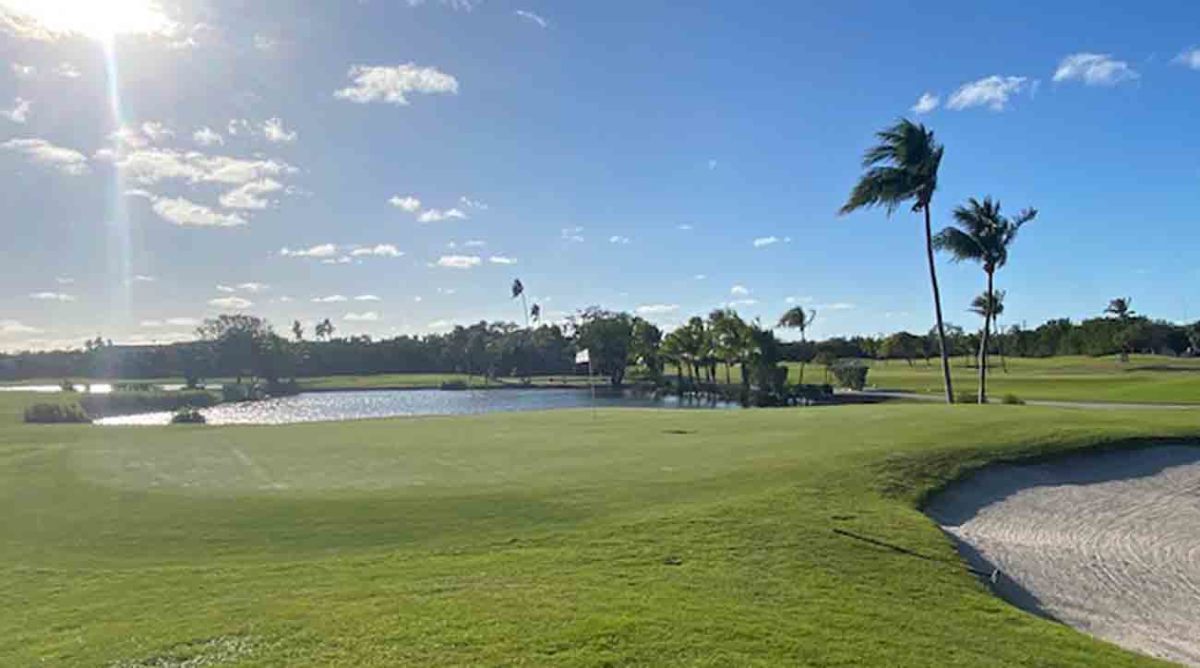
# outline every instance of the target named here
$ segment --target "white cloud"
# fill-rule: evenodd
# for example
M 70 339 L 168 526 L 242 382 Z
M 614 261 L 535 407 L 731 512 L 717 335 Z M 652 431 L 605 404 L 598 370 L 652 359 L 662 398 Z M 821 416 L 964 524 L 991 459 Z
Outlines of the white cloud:
M 29 294 L 29 298 L 34 300 L 43 301 L 72 302 L 76 301 L 76 297 L 67 293 L 52 292 L 46 291 L 48 292 L 37 292 Z
M 974 107 L 985 106 L 994 111 L 1001 111 L 1005 109 L 1011 96 L 1019 93 L 1027 87 L 1028 79 L 1024 77 L 992 75 L 963 85 L 956 90 L 950 97 L 947 103 L 947 108 L 955 110 L 962 110 Z
M 22 79 L 29 79 L 34 77 L 37 73 L 36 67 L 31 65 L 27 65 L 14 62 L 10 64 L 10 69 L 15 76 Z
M 690 231 L 694 229 L 694 228 L 691 224 L 683 223 L 676 226 L 676 229 L 683 231 Z
M 695 274 L 693 277 L 694 280 L 698 280 L 698 281 L 707 279 L 707 275 L 705 274 Z
M 489 209 L 489 206 L 484 202 L 470 198 L 466 196 L 461 196 L 459 199 L 460 203 L 467 208 L 485 211 Z
M 464 11 L 469 12 L 473 10 L 477 5 L 481 4 L 483 0 L 437 0 L 437 4 L 449 7 L 457 11 Z M 426 4 L 426 0 L 406 0 L 409 7 L 417 7 Z
M 454 321 L 444 320 L 439 320 L 433 321 L 428 324 L 428 329 L 436 331 L 445 331 L 453 329 L 455 325 Z
M 512 265 L 517 264 L 517 259 L 505 256 L 497 255 L 493 255 L 488 258 L 489 262 L 493 264 L 508 265 Z
M 856 304 L 845 302 L 833 302 L 835 303 L 823 304 L 815 304 L 813 308 L 820 311 L 825 311 L 850 310 L 856 308 Z
M 718 161 L 715 159 L 709 159 L 707 162 L 707 167 L 709 171 L 715 170 L 718 165 Z
M 60 276 L 55 279 L 56 283 L 60 285 L 70 285 L 75 283 L 75 279 L 70 277 Z
M 419 67 L 412 63 L 392 67 L 355 65 L 349 71 L 348 76 L 353 80 L 353 85 L 334 92 L 335 97 L 357 103 L 380 101 L 398 105 L 408 105 L 409 101 L 407 96 L 412 93 L 429 94 L 457 94 L 459 86 L 458 81 L 452 76 L 431 67 Z
M 228 134 L 232 136 L 236 136 L 244 134 L 247 135 L 253 134 L 254 130 L 248 120 L 244 119 L 232 119 L 228 121 L 226 129 Z
M 144 135 L 153 143 L 161 143 L 167 139 L 174 138 L 175 132 L 160 122 L 150 121 L 142 124 L 141 128 Z
M 194 142 L 202 146 L 224 145 L 224 137 L 219 133 L 206 126 L 193 131 L 192 138 Z
M 152 206 L 153 211 L 161 218 L 176 225 L 202 227 L 230 227 L 243 225 L 247 223 L 246 219 L 235 213 L 223 213 L 181 197 L 171 198 L 161 197 L 154 200 Z
M 28 120 L 32 105 L 30 101 L 17 96 L 14 100 L 14 106 L 10 109 L 0 110 L 0 115 L 15 123 L 21 124 L 25 124 Z
M 238 285 L 237 289 L 252 293 L 260 293 L 269 290 L 270 286 L 266 284 L 255 282 L 246 282 Z
M 638 306 L 634 311 L 640 315 L 661 315 L 678 311 L 680 307 L 676 304 L 650 304 Z
M 217 291 L 222 293 L 231 294 L 237 292 L 235 287 L 219 284 L 215 287 Z
M 467 215 L 459 209 L 452 208 L 447 210 L 431 209 L 423 211 L 420 213 L 417 219 L 419 223 L 441 222 L 446 220 L 457 219 L 466 219 Z
M 574 243 L 580 243 L 584 242 L 584 238 L 581 233 L 583 232 L 584 228 L 579 226 L 567 228 L 561 229 L 561 238 L 566 241 Z
M 162 320 L 154 319 L 141 321 L 140 326 L 146 328 L 184 327 L 194 327 L 199 325 L 200 321 L 194 318 L 186 317 L 175 317 Z
M 784 299 L 787 304 L 808 303 L 812 302 L 813 298 L 809 296 L 799 297 L 793 296 L 789 296 Z
M 751 298 L 745 298 L 730 301 L 726 303 L 726 306 L 732 308 L 740 306 L 752 306 L 758 304 L 758 300 Z
M 149 147 L 140 149 L 121 155 L 109 149 L 103 149 L 97 152 L 98 158 L 110 160 L 121 169 L 129 180 L 144 185 L 150 185 L 167 180 L 182 180 L 191 183 L 211 183 L 238 185 L 253 181 L 295 173 L 296 169 L 284 162 L 271 159 L 246 159 L 217 155 L 209 155 L 194 151 L 183 152 L 170 149 Z
M 369 256 L 378 257 L 389 257 L 394 258 L 404 256 L 403 252 L 398 250 L 397 247 L 391 244 L 379 244 L 371 247 L 362 247 L 356 248 L 350 252 L 350 256 L 359 257 Z
M 398 196 L 393 196 L 388 200 L 391 205 L 404 211 L 410 213 L 415 213 L 421 208 L 421 201 L 417 198 L 411 195 L 402 197 Z
M 245 309 L 253 306 L 253 302 L 244 298 L 235 296 L 222 297 L 209 300 L 208 304 L 217 308 L 235 310 Z
M 920 97 L 916 103 L 911 107 L 911 111 L 916 114 L 923 114 L 928 113 L 936 109 L 940 103 L 940 98 L 936 95 L 929 92 L 925 92 Z
M 778 243 L 783 240 L 774 236 L 770 236 L 766 237 L 760 237 L 753 240 L 752 244 L 755 248 L 759 248 L 772 245 Z
M 451 255 L 440 257 L 436 263 L 438 267 L 464 269 L 468 269 L 481 265 L 481 259 L 477 256 Z
M 626 245 L 630 243 L 630 239 L 627 237 L 619 235 L 613 235 L 608 238 L 609 243 L 621 245 Z
M 1172 61 L 1174 64 L 1180 64 L 1195 70 L 1200 70 L 1200 48 L 1189 48 L 1176 56 Z
M 464 247 L 482 247 L 486 245 L 486 242 L 482 240 L 468 240 L 462 243 Z
M 321 264 L 333 265 L 337 265 L 348 264 L 352 262 L 352 258 L 348 255 L 344 255 L 339 257 L 333 258 L 322 259 Z
M 135 274 L 132 278 L 133 282 L 145 283 L 156 282 L 157 279 L 153 276 L 141 274 Z
M 258 210 L 265 209 L 271 205 L 271 201 L 263 197 L 264 195 L 282 190 L 284 185 L 270 178 L 265 178 L 260 180 L 248 182 L 229 192 L 222 194 L 219 199 L 221 205 L 227 208 Z
M 22 154 L 33 162 L 62 172 L 66 174 L 78 176 L 89 172 L 86 155 L 72 149 L 57 146 L 43 139 L 37 138 L 18 138 L 9 140 L 0 145 L 0 148 Z
M 18 321 L 9 319 L 0 320 L 0 337 L 6 337 L 15 335 L 32 334 L 37 334 L 43 332 L 40 329 L 26 325 Z
M 530 11 L 522 10 L 516 10 L 514 14 L 519 17 L 535 24 L 544 29 L 549 27 L 549 23 L 546 19 L 539 15 Z
M 730 290 L 730 294 L 737 296 L 744 296 L 750 294 L 750 290 L 742 285 L 738 284 L 733 286 Z
M 352 312 L 345 314 L 343 317 L 344 320 L 354 322 L 374 322 L 380 319 L 379 313 L 372 311 L 357 313 Z
M 333 244 L 328 243 L 317 245 L 303 249 L 290 249 L 287 247 L 282 248 L 279 253 L 281 256 L 288 257 L 319 258 L 328 258 L 336 256 L 338 252 L 337 246 Z
M 368 302 L 377 302 L 382 300 L 379 296 L 371 294 L 365 294 L 353 297 L 355 301 Z
M 71 79 L 80 78 L 83 74 L 72 64 L 64 61 L 53 70 L 54 74 L 60 77 Z
M 310 301 L 314 303 L 339 303 L 348 301 L 348 297 L 338 294 L 314 298 Z
M 267 141 L 274 143 L 289 143 L 294 142 L 297 138 L 297 134 L 294 130 L 289 132 L 284 126 L 282 119 L 274 117 L 265 121 L 262 126 L 262 131 Z
M 1053 82 L 1078 80 L 1090 86 L 1111 86 L 1129 80 L 1137 79 L 1139 75 L 1124 61 L 1115 60 L 1109 54 L 1077 53 L 1065 57 L 1060 63 L 1053 76 Z

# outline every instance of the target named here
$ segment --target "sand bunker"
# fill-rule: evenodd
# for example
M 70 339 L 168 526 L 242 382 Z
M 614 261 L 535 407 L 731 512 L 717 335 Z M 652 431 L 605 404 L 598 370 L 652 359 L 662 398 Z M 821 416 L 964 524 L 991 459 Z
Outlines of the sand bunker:
M 1082 631 L 1133 650 L 1200 667 L 1200 447 L 1164 446 L 1151 448 L 1078 455 L 1038 464 L 992 466 L 955 483 L 929 503 L 925 511 L 959 542 L 961 552 L 979 570 L 999 568 L 1002 574 L 994 588 L 998 594 L 1024 609 L 1056 619 Z

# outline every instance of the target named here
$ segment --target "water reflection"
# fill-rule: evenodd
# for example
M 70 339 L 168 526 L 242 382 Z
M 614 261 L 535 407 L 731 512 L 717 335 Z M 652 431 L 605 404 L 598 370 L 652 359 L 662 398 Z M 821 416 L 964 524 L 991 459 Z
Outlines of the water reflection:
M 439 390 L 373 391 L 309 393 L 263 401 L 220 405 L 202 411 L 210 424 L 277 424 L 425 415 L 464 415 L 497 412 L 583 408 L 592 406 L 592 395 L 588 390 L 568 389 L 508 389 L 496 390 L 443 391 Z M 739 404 L 671 396 L 663 397 L 626 392 L 596 391 L 595 407 L 621 407 L 699 409 L 720 409 L 739 408 Z M 160 412 L 100 419 L 95 424 L 108 425 L 161 425 L 169 423 L 171 413 Z

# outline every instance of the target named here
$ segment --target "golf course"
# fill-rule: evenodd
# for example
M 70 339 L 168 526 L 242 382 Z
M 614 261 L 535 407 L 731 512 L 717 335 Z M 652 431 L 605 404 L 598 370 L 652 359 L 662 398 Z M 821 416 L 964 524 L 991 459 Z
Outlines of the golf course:
M 957 555 L 951 541 L 919 508 L 932 491 L 985 464 L 1083 450 L 1200 441 L 1200 427 L 1191 411 L 1093 411 L 1017 406 L 890 405 L 742 411 L 580 410 L 255 427 L 182 426 L 133 428 L 19 424 L 20 410 L 33 396 L 12 392 L 0 397 L 0 491 L 6 511 L 0 518 L 0 665 L 188 666 L 193 665 L 926 665 L 1151 665 L 1156 662 L 1017 609 L 992 594 Z M 837 534 L 835 529 L 899 547 L 902 551 Z

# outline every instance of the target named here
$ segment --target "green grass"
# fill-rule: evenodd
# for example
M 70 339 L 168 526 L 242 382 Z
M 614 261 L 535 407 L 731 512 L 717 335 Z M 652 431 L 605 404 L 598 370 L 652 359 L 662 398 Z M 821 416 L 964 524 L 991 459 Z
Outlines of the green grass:
M 989 376 L 989 394 L 996 399 L 1010 392 L 1024 399 L 1107 402 L 1200 404 L 1200 359 L 1186 359 L 1138 354 L 1125 363 L 1114 357 L 1056 357 L 1043 359 L 1011 358 L 1007 360 L 1008 372 L 1001 367 L 999 358 L 992 358 Z M 928 365 L 918 360 L 911 368 L 905 361 L 874 362 L 867 383 L 882 388 L 941 394 L 942 385 L 939 361 L 935 359 Z M 953 376 L 956 391 L 971 391 L 977 387 L 977 372 L 960 357 L 953 360 Z
M 239 665 L 1068 665 L 1155 665 L 1141 658 L 1009 607 L 954 565 L 908 558 L 840 538 L 830 530 L 839 526 L 954 561 L 952 545 L 916 508 L 924 494 L 970 467 L 994 460 L 1152 437 L 1195 439 L 1200 431 L 1193 416 L 1178 413 L 1058 410 L 1028 407 L 860 406 L 818 409 L 726 411 L 571 411 L 263 427 L 114 428 L 18 425 L 15 420 L 27 395 L 0 396 L 0 616 L 0 665 L 156 665 L 168 659 L 229 657 Z

